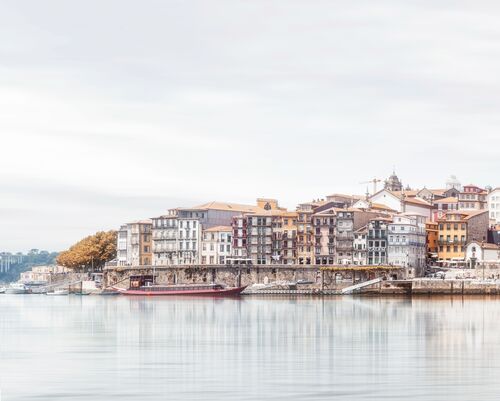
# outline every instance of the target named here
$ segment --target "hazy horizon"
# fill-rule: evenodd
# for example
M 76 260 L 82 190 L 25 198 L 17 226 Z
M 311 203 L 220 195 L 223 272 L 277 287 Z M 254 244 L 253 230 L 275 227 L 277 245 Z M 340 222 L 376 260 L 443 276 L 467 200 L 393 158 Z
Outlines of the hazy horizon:
M 100 230 L 116 229 L 121 223 L 158 215 L 175 206 L 190 206 L 215 200 L 254 204 L 256 197 L 276 197 L 282 205 L 294 210 L 296 204 L 333 193 L 365 194 L 367 179 L 387 179 L 394 167 L 405 186 L 440 188 L 452 173 L 464 184 L 499 186 L 500 28 L 495 15 L 500 11 L 500 3 L 489 1 L 468 2 L 428 1 L 411 4 L 385 0 L 379 2 L 301 1 L 256 1 L 250 2 L 152 1 L 65 2 L 5 1 L 0 4 L 0 126 L 3 148 L 0 160 L 0 251 L 62 250 L 85 236 Z

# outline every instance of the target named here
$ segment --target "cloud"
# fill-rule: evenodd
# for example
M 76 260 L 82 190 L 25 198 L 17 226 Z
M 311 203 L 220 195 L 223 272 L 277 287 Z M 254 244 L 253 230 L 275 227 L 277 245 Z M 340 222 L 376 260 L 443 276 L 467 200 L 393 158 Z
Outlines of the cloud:
M 463 181 L 497 185 L 500 90 L 499 4 L 489 1 L 455 3 L 445 0 L 404 3 L 393 0 L 348 2 L 332 1 L 271 1 L 234 2 L 223 0 L 208 3 L 201 1 L 120 1 L 72 3 L 4 0 L 0 5 L 0 37 L 10 39 L 0 41 L 0 130 L 2 153 L 0 160 L 0 215 L 10 224 L 0 237 L 2 246 L 13 250 L 44 246 L 55 249 L 68 245 L 87 231 L 117 226 L 124 221 L 148 216 L 174 206 L 211 200 L 253 202 L 256 196 L 275 196 L 292 209 L 297 203 L 335 192 L 363 193 L 366 187 L 357 183 L 374 177 L 385 178 L 395 166 L 403 181 L 413 186 L 441 187 L 449 173 L 457 174 Z M 24 235 L 32 218 L 51 235 Z

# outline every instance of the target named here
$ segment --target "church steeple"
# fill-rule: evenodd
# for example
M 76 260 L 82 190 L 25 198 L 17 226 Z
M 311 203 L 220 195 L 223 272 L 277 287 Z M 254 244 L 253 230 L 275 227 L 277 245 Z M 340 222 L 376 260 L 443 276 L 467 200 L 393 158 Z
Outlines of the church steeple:
M 393 169 L 393 173 L 385 182 L 385 189 L 387 189 L 391 191 L 401 191 L 403 190 L 403 186 L 402 182 L 398 177 L 395 172 L 395 169 Z

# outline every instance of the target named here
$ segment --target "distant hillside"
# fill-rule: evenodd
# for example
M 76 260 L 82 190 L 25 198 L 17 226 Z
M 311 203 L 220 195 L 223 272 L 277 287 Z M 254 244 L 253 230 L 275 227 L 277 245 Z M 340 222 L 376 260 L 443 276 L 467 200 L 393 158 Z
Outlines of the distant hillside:
M 14 254 L 5 252 L 0 252 L 0 264 L 2 272 L 0 272 L 0 282 L 7 282 L 18 281 L 20 273 L 31 269 L 32 266 L 43 265 L 50 265 L 55 264 L 58 253 L 35 249 L 25 254 L 19 253 Z

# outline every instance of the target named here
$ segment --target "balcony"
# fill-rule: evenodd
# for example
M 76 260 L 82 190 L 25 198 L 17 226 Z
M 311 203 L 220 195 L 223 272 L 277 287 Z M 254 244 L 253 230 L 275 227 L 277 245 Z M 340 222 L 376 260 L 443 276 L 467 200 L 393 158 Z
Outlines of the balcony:
M 466 240 L 455 240 L 439 239 L 438 242 L 439 245 L 459 245 L 464 246 L 468 243 L 467 242 Z

